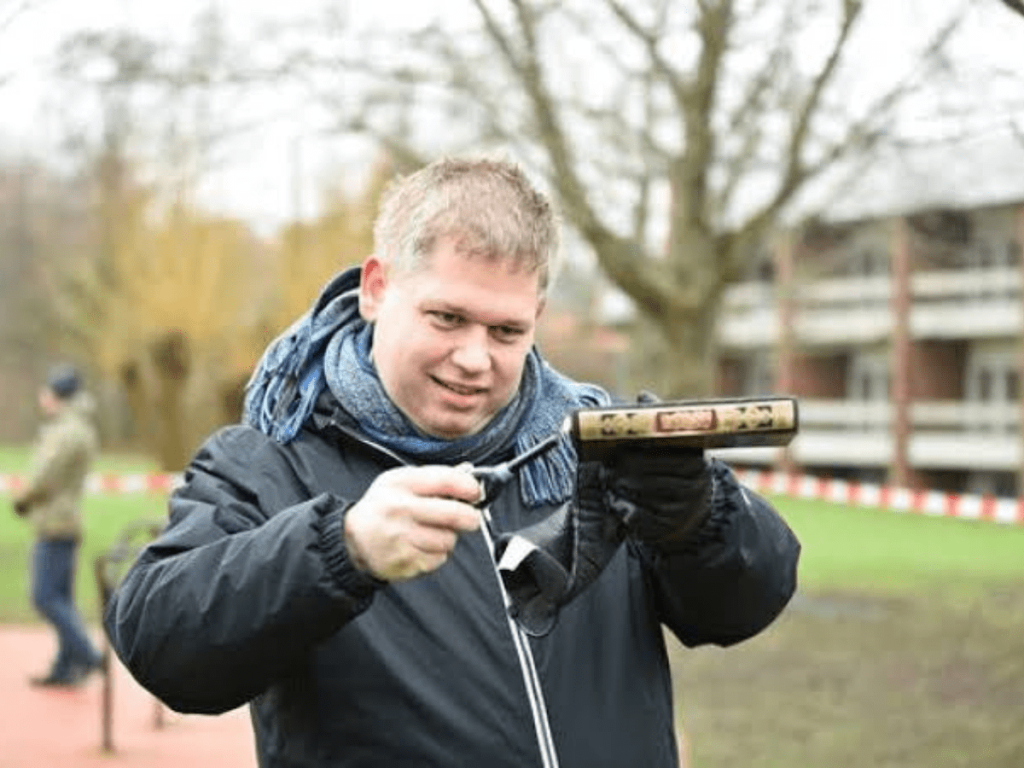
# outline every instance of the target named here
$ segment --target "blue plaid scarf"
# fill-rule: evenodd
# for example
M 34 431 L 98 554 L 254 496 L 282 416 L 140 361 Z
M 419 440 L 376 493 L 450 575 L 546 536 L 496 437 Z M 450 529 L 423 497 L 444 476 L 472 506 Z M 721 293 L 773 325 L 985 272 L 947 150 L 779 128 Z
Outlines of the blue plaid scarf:
M 480 467 L 527 449 L 559 429 L 567 413 L 575 408 L 609 404 L 609 394 L 595 385 L 576 383 L 551 368 L 534 347 L 527 355 L 520 387 L 515 397 L 480 432 L 450 441 L 424 434 L 394 404 L 386 394 L 370 357 L 373 329 L 358 313 L 359 268 L 350 268 L 329 281 L 312 308 L 267 347 L 247 387 L 243 420 L 283 444 L 296 437 L 325 388 L 355 421 L 367 438 L 419 463 L 450 464 L 469 462 Z M 560 503 L 572 496 L 577 458 L 568 436 L 555 448 L 526 466 L 519 477 L 523 502 L 530 508 Z

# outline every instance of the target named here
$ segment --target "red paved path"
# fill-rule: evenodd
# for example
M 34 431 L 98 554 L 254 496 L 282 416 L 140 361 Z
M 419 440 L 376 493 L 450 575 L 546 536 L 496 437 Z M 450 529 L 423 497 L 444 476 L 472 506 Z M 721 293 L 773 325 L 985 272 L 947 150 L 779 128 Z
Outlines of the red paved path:
M 29 685 L 28 678 L 45 670 L 54 652 L 54 640 L 48 628 L 0 625 L 0 768 L 207 768 L 256 768 L 248 711 L 244 707 L 217 717 L 178 714 L 159 706 L 130 676 L 122 666 L 114 660 L 112 751 L 103 750 L 102 701 L 103 680 L 96 674 L 80 688 L 71 690 L 40 689 Z M 687 766 L 684 741 L 680 733 L 680 766 Z M 159 710 L 161 725 L 156 725 Z
M 54 639 L 45 627 L 20 627 L 0 625 L 0 768 L 205 768 L 255 768 L 256 764 L 247 709 L 242 708 L 217 717 L 181 715 L 161 707 L 162 727 L 157 725 L 155 700 L 143 690 L 117 662 L 114 666 L 113 752 L 103 751 L 102 708 L 102 678 L 96 674 L 78 690 L 39 689 L 28 685 L 28 678 L 45 670 L 54 652 Z

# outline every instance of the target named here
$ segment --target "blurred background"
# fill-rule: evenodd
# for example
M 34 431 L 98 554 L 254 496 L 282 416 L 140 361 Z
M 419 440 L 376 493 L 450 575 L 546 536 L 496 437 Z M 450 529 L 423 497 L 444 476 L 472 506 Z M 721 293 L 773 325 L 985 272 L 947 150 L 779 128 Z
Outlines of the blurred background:
M 304 310 L 330 276 L 369 254 L 376 201 L 390 179 L 445 153 L 494 151 L 521 162 L 556 201 L 566 224 L 565 259 L 537 343 L 556 367 L 627 397 L 646 387 L 666 397 L 797 395 L 802 429 L 790 447 L 732 452 L 736 466 L 949 493 L 1020 498 L 1024 471 L 1021 363 L 1024 359 L 1024 6 L 1017 0 L 637 0 L 289 1 L 0 0 L 0 444 L 13 446 L 1 471 L 17 471 L 37 423 L 34 391 L 55 359 L 78 363 L 100 400 L 104 445 L 111 455 L 135 457 L 109 466 L 179 471 L 209 431 L 238 419 L 245 381 L 266 344 Z M 806 542 L 805 578 L 793 617 L 720 664 L 716 652 L 696 652 L 680 667 L 682 719 L 692 719 L 698 765 L 841 765 L 959 765 L 1022 766 L 1024 541 L 1018 526 L 860 514 L 777 501 Z M 904 715 L 912 706 L 946 714 L 909 725 L 877 705 L 894 694 Z M 887 651 L 909 652 L 854 683 L 852 673 L 868 671 L 854 642 L 878 659 Z M 926 671 L 909 643 L 908 616 L 921 609 L 914 641 L 938 653 Z M 808 736 L 814 714 L 835 714 L 827 745 Z M 803 701 L 788 724 L 777 719 L 787 702 Z M 856 711 L 828 708 L 840 700 L 856 702 Z
M 1023 344 L 1020 282 L 1024 149 L 1024 76 L 1019 65 L 1024 19 L 1012 2 L 987 1 L 622 3 L 453 0 L 428 6 L 406 2 L 181 2 L 160 10 L 138 0 L 4 0 L 0 19 L 0 441 L 24 440 L 35 426 L 29 403 L 42 371 L 57 357 L 85 367 L 102 400 L 106 445 L 152 452 L 164 469 L 180 469 L 204 434 L 237 417 L 242 387 L 261 350 L 302 311 L 331 274 L 366 257 L 377 196 L 389 179 L 443 153 L 492 150 L 522 162 L 556 199 L 566 221 L 566 259 L 540 343 L 557 366 L 628 396 L 643 386 L 670 397 L 789 393 L 803 398 L 803 434 L 789 452 L 753 452 L 742 461 L 901 484 L 1015 494 L 1023 462 L 1019 409 Z

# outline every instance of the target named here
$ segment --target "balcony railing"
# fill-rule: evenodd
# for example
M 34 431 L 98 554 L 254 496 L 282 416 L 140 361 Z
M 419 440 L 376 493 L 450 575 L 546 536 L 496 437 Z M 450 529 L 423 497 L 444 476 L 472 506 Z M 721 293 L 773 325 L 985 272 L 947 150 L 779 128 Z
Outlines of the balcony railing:
M 941 401 L 922 401 L 911 404 L 910 413 L 910 431 L 907 450 L 910 465 L 920 469 L 954 469 L 1016 472 L 1021 467 L 1021 411 L 1018 403 L 992 403 Z M 894 409 L 890 403 L 826 400 L 799 400 L 800 431 L 789 447 L 792 460 L 803 466 L 843 466 L 885 468 L 893 462 L 894 441 L 892 427 Z M 747 450 L 730 449 L 728 456 L 733 460 L 751 464 L 774 465 L 782 459 L 782 448 L 759 448 Z
M 918 338 L 968 338 L 1021 333 L 1024 328 L 1024 308 L 1021 301 L 1022 281 L 1020 272 L 1010 267 L 920 272 L 912 276 L 911 333 Z M 795 337 L 798 342 L 808 344 L 842 343 L 857 344 L 883 340 L 891 333 L 892 319 L 890 304 L 891 280 L 884 276 L 829 278 L 794 286 Z M 752 348 L 774 343 L 779 337 L 777 287 L 766 283 L 745 283 L 732 286 L 726 291 L 719 329 L 721 341 L 728 347 Z

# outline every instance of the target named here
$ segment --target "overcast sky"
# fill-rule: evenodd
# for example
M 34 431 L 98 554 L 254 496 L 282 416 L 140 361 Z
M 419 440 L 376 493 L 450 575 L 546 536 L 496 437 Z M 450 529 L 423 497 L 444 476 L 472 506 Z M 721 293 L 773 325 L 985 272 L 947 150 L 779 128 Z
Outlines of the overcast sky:
M 245 39 L 249 29 L 277 21 L 313 16 L 325 0 L 175 0 L 165 3 L 154 0 L 0 0 L 0 80 L 7 79 L 0 89 L 0 148 L 38 152 L 55 138 L 58 126 L 48 116 L 48 100 L 54 97 L 45 80 L 53 65 L 53 52 L 60 40 L 78 30 L 129 26 L 161 39 L 184 39 L 196 14 L 212 5 L 222 13 L 235 39 Z M 223 171 L 210 180 L 206 193 L 210 203 L 269 229 L 294 214 L 293 178 L 301 177 L 307 187 L 301 196 L 311 202 L 318 172 L 351 161 L 352 144 L 314 142 L 308 135 L 314 131 L 299 109 L 277 103 L 275 109 L 268 108 L 262 129 L 248 135 Z M 893 72 L 901 53 L 911 48 L 908 43 L 943 8 L 960 0 L 873 0 L 871 55 L 863 56 L 865 77 Z M 1024 21 L 1007 13 L 996 0 L 980 0 L 972 20 L 974 43 L 958 50 L 958 59 L 981 71 L 988 66 L 1021 67 L 1024 59 Z M 411 23 L 427 14 L 450 14 L 454 7 L 466 5 L 465 0 L 349 0 L 349 11 L 391 23 Z
M 162 40 L 186 39 L 196 15 L 213 4 L 222 11 L 234 39 L 245 39 L 247 30 L 279 20 L 313 14 L 323 0 L 223 0 L 176 0 L 166 3 L 147 0 L 0 0 L 0 77 L 7 81 L 0 89 L 0 148 L 36 154 L 46 150 L 64 128 L 51 105 L 56 93 L 47 81 L 54 65 L 54 51 L 61 40 L 80 30 L 129 27 Z M 325 149 L 299 139 L 308 130 L 295 109 L 279 104 L 272 95 L 264 108 L 255 107 L 261 127 L 247 134 L 225 160 L 226 166 L 205 183 L 204 200 L 210 206 L 247 219 L 267 233 L 292 216 L 297 205 L 292 180 L 301 173 L 310 178 L 315 165 L 334 162 L 324 157 Z M 299 199 L 312 200 L 314 180 L 307 177 L 306 190 Z

